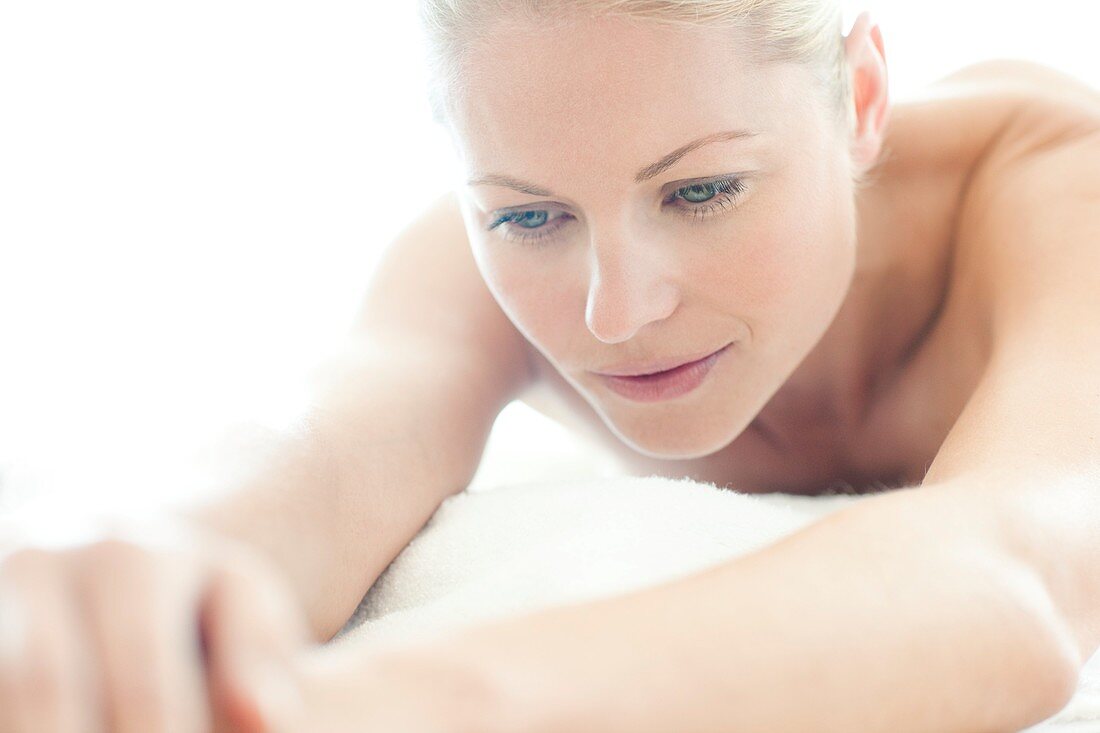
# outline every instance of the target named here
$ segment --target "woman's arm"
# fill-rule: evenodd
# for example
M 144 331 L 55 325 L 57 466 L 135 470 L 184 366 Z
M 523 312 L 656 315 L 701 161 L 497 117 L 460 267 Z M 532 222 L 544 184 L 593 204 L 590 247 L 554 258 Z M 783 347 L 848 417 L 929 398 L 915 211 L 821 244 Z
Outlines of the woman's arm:
M 397 237 L 374 272 L 359 315 L 343 347 L 315 370 L 309 383 L 311 400 L 300 429 L 259 439 L 255 450 L 238 449 L 234 470 L 224 472 L 224 489 L 212 500 L 183 512 L 185 518 L 256 547 L 283 569 L 307 612 L 317 641 L 328 641 L 346 622 L 367 590 L 447 496 L 463 490 L 474 477 L 494 420 L 502 408 L 527 386 L 530 373 L 523 338 L 497 306 L 475 267 L 455 197 L 447 194 Z
M 1100 427 L 1100 334 L 1093 325 L 1100 310 L 1100 207 L 1100 135 L 1099 131 L 990 160 L 974 177 L 959 227 L 991 295 L 992 352 L 985 373 L 927 472 L 922 486 L 869 497 L 760 551 L 672 583 L 593 603 L 557 608 L 470 629 L 430 648 L 391 655 L 389 667 L 359 658 L 394 687 L 458 710 L 445 685 L 419 689 L 409 669 L 428 669 L 477 690 L 500 691 L 471 697 L 486 703 L 451 719 L 475 723 L 443 730 L 555 732 L 732 731 L 882 733 L 1017 730 L 1058 712 L 1074 691 L 1082 662 L 1100 646 Z M 388 707 L 385 699 L 349 702 L 363 721 Z
M 342 709 L 350 726 L 432 716 L 435 731 L 523 731 L 533 733 L 755 732 L 936 733 L 1018 730 L 1053 715 L 1067 703 L 1077 682 L 1077 650 L 1035 567 L 1012 552 L 1018 507 L 1009 506 L 1017 491 L 946 484 L 888 492 L 839 511 L 764 549 L 673 582 L 590 603 L 558 607 L 469 628 L 418 648 L 379 654 L 369 647 L 345 647 L 340 693 L 326 699 L 327 713 Z M 369 688 L 355 680 L 375 679 Z

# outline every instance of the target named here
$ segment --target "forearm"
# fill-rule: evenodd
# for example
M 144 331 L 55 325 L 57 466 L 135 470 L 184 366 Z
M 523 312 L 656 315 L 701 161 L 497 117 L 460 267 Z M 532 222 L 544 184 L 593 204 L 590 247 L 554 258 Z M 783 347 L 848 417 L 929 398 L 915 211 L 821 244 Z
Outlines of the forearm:
M 346 618 L 356 577 L 367 568 L 350 569 L 352 548 L 348 547 L 337 509 L 341 489 L 335 475 L 333 461 L 327 455 L 331 448 L 312 426 L 306 431 L 252 433 L 246 443 L 238 432 L 231 443 L 223 445 L 224 450 L 235 452 L 232 463 L 220 462 L 211 468 L 216 487 L 203 501 L 179 511 L 181 518 L 243 543 L 262 553 L 281 570 L 308 616 L 315 641 L 328 640 L 340 627 L 340 617 Z M 338 574 L 348 574 L 338 582 Z
M 318 640 L 327 640 L 342 626 L 366 590 L 423 525 L 446 496 L 463 488 L 476 468 L 479 453 L 471 442 L 492 425 L 470 425 L 468 439 L 451 436 L 459 420 L 442 413 L 432 382 L 411 356 L 390 351 L 346 352 L 316 371 L 311 382 L 312 403 L 295 430 L 266 434 L 246 445 L 233 446 L 232 461 L 214 471 L 223 485 L 213 498 L 186 511 L 185 517 L 254 546 L 269 556 L 285 573 L 304 604 Z
M 1061 630 L 1039 577 L 1006 553 L 1005 523 L 988 507 L 925 488 L 879 496 L 831 516 L 761 551 L 677 581 L 592 603 L 552 609 L 467 630 L 437 647 L 439 659 L 466 660 L 472 678 L 500 684 L 502 707 L 489 712 L 485 730 L 524 730 L 532 733 L 680 731 L 899 733 L 1014 731 L 1054 714 L 1066 701 L 1068 671 L 1059 652 Z

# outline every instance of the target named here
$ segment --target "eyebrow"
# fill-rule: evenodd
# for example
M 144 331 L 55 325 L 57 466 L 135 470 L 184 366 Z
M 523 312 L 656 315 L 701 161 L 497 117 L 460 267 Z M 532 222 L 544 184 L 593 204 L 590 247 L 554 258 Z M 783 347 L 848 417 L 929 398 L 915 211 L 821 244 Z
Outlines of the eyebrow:
M 523 193 L 535 196 L 549 197 L 555 194 L 534 184 L 509 176 L 497 174 L 487 174 L 487 175 L 475 178 L 468 181 L 468 185 L 472 186 L 481 185 L 489 185 L 507 187 Z
M 729 130 L 708 135 L 688 143 L 667 154 L 654 163 L 639 170 L 635 175 L 634 183 L 642 183 L 670 168 L 690 152 L 712 143 L 754 137 L 758 132 L 743 130 Z M 496 174 L 489 174 L 471 179 L 467 182 L 469 186 L 484 185 L 502 186 L 533 196 L 549 197 L 554 195 L 551 191 L 535 184 L 511 176 Z

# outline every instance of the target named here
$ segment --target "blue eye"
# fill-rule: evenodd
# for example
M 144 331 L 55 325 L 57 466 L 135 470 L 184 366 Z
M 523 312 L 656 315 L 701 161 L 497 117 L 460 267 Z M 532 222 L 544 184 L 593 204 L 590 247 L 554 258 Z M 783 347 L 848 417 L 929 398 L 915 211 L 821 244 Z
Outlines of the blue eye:
M 573 217 L 562 212 L 552 218 L 550 210 L 526 210 L 507 212 L 496 218 L 488 227 L 489 232 L 499 227 L 503 236 L 507 239 L 529 243 L 552 236 L 563 223 Z
M 673 192 L 667 201 L 686 211 L 688 216 L 695 220 L 701 219 L 711 215 L 719 210 L 732 208 L 746 188 L 744 181 L 740 178 L 731 177 L 712 181 L 697 183 L 682 187 Z M 677 200 L 687 202 L 686 206 L 675 204 Z
M 683 186 L 675 190 L 663 203 L 680 210 L 682 215 L 694 221 L 699 221 L 715 215 L 724 210 L 735 208 L 742 195 L 748 190 L 744 178 L 731 176 Z M 677 202 L 683 200 L 683 205 Z
M 529 211 L 509 212 L 504 214 L 494 220 L 488 228 L 490 230 L 505 224 L 513 225 L 527 229 L 538 229 L 545 225 L 549 220 L 549 212 L 546 210 L 527 210 Z
M 696 184 L 679 189 L 677 193 L 680 197 L 687 201 L 694 203 L 701 203 L 714 198 L 718 193 L 718 185 L 714 182 Z
M 727 177 L 710 181 L 694 183 L 678 188 L 663 201 L 667 205 L 678 210 L 680 215 L 693 221 L 699 221 L 724 210 L 733 209 L 747 188 L 743 178 Z M 564 211 L 544 209 L 530 209 L 501 213 L 487 228 L 488 232 L 498 228 L 505 239 L 530 244 L 552 237 L 574 217 Z
M 547 222 L 549 216 L 547 211 L 543 210 L 529 211 L 521 212 L 514 217 L 512 221 L 523 228 L 534 229 L 541 227 Z

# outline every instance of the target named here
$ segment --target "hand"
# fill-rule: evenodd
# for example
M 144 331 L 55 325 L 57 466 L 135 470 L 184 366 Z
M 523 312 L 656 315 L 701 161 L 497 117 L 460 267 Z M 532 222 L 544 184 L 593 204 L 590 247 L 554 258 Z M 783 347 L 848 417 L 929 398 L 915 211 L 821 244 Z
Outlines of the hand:
M 308 644 L 308 625 L 281 574 L 249 546 L 181 522 L 120 528 L 61 551 L 26 545 L 0 558 L 0 733 L 180 733 L 294 731 L 303 709 L 295 698 L 300 681 L 294 656 Z

